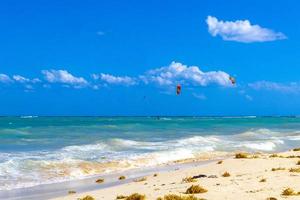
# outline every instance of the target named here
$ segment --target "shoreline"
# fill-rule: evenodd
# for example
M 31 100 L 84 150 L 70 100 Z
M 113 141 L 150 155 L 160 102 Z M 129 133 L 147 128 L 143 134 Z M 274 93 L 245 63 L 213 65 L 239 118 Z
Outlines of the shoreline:
M 132 182 L 136 179 L 156 173 L 163 173 L 182 169 L 186 169 L 190 168 L 197 167 L 221 160 L 222 160 L 226 157 L 219 157 L 221 158 L 216 158 L 204 160 L 187 159 L 161 165 L 142 168 L 128 169 L 121 172 L 114 172 L 102 175 L 92 175 L 92 176 L 80 179 L 55 183 L 37 185 L 37 186 L 21 188 L 9 190 L 4 190 L 0 191 L 0 199 L 20 200 L 26 199 L 35 200 L 46 199 L 50 199 L 60 197 L 68 194 L 68 191 L 74 191 L 82 193 L 90 191 L 95 191 L 101 189 L 109 188 L 118 186 Z M 94 181 L 100 178 L 104 178 L 105 182 L 101 184 L 94 183 L 96 182 Z M 123 175 L 127 178 L 121 181 L 117 179 Z

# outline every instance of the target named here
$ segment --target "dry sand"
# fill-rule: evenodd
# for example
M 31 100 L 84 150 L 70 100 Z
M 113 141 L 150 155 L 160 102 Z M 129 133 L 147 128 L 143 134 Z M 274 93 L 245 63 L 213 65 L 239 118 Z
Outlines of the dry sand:
M 156 176 L 146 176 L 147 180 L 139 182 L 132 182 L 99 190 L 73 194 L 68 195 L 66 190 L 66 195 L 55 199 L 56 200 L 75 200 L 83 197 L 87 195 L 93 196 L 96 200 L 100 199 L 109 200 L 115 200 L 118 195 L 129 195 L 133 193 L 138 193 L 146 195 L 146 200 L 154 200 L 167 194 L 174 194 L 183 195 L 188 187 L 198 184 L 208 190 L 206 193 L 199 194 L 195 194 L 196 197 L 203 198 L 209 200 L 265 200 L 270 197 L 274 197 L 277 199 L 286 199 L 293 200 L 300 199 L 300 195 L 290 196 L 286 196 L 282 195 L 282 191 L 287 188 L 291 188 L 300 193 L 300 172 L 290 172 L 290 168 L 300 168 L 297 163 L 300 159 L 300 151 L 288 151 L 290 152 L 278 153 L 278 157 L 270 157 L 270 154 L 254 154 L 259 156 L 243 159 L 229 158 L 225 160 L 220 164 L 215 163 L 211 163 L 207 165 L 183 169 L 160 173 Z M 207 176 L 216 175 L 218 178 L 211 178 L 207 177 L 195 179 L 196 182 L 187 183 L 183 183 L 182 179 L 187 177 L 199 175 L 203 174 Z M 224 172 L 230 172 L 230 177 L 221 177 Z M 281 170 L 272 171 L 272 168 L 285 168 Z M 289 156 L 299 156 L 295 158 L 286 158 Z M 259 182 L 264 178 L 266 182 Z

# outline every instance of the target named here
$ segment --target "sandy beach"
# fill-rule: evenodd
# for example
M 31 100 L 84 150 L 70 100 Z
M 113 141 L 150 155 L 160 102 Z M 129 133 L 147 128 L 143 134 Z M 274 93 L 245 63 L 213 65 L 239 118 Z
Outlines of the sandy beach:
M 184 197 L 189 195 L 186 193 L 187 189 L 193 185 L 198 185 L 205 189 L 192 195 L 197 198 L 202 199 L 224 200 L 225 199 L 257 199 L 265 200 L 272 197 L 275 199 L 300 199 L 300 196 L 296 193 L 300 192 L 300 163 L 298 163 L 300 159 L 300 151 L 291 151 L 275 154 L 261 154 L 263 153 L 248 154 L 246 159 L 244 154 L 236 154 L 219 162 L 212 162 L 205 165 L 192 167 L 184 169 L 174 169 L 171 171 L 149 175 L 142 179 L 138 179 L 127 183 L 102 189 L 79 193 L 69 194 L 66 190 L 66 195 L 51 200 L 67 200 L 82 199 L 88 195 L 96 199 L 115 200 L 119 195 L 119 198 L 129 196 L 134 193 L 145 195 L 145 199 L 151 200 L 155 200 L 160 197 L 163 199 L 165 195 L 173 194 Z M 284 195 L 284 189 L 288 195 Z

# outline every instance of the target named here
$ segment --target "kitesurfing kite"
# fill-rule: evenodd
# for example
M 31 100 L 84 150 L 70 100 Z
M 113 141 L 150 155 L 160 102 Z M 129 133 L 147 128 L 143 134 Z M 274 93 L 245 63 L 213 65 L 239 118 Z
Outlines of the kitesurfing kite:
M 230 76 L 229 79 L 233 85 L 237 82 L 236 81 L 235 78 Z
M 178 84 L 176 90 L 176 95 L 180 95 L 181 91 L 181 86 L 182 85 Z

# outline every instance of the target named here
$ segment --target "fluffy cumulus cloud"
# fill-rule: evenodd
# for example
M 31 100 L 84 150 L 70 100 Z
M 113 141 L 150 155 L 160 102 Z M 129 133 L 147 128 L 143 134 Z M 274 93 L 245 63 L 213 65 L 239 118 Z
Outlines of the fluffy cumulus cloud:
M 259 81 L 257 82 L 248 84 L 249 87 L 256 90 L 260 90 L 273 91 L 285 93 L 299 93 L 300 91 L 300 83 L 295 82 L 287 83 L 281 83 L 266 81 Z
M 249 20 L 226 21 L 219 20 L 215 17 L 211 16 L 207 16 L 206 22 L 208 26 L 209 33 L 213 36 L 217 36 L 217 35 L 221 36 L 223 40 L 242 42 L 246 43 L 257 42 L 261 42 L 279 40 L 285 39 L 287 38 L 284 34 L 280 32 L 276 32 L 270 29 L 261 27 L 262 26 L 256 25 L 252 25 Z
M 51 83 L 62 83 L 67 85 L 71 85 L 75 87 L 83 87 L 88 85 L 88 80 L 87 82 L 84 78 L 80 77 L 73 76 L 72 74 L 65 70 L 43 70 L 42 73 L 44 76 L 45 80 L 46 80 Z
M 93 79 L 97 80 L 101 80 L 103 82 L 108 84 L 119 85 L 129 86 L 136 85 L 137 83 L 137 81 L 133 78 L 126 76 L 113 76 L 115 75 L 100 73 L 102 74 L 94 74 L 92 75 Z
M 204 72 L 200 70 L 198 66 L 187 66 L 177 62 L 173 62 L 168 66 L 159 68 L 148 71 L 143 75 L 139 77 L 145 84 L 155 83 L 161 86 L 173 85 L 179 83 L 191 85 L 196 86 L 206 86 L 212 84 L 223 86 L 232 86 L 232 85 L 229 79 L 230 75 L 225 72 L 221 71 L 212 71 Z
M 8 75 L 4 74 L 0 74 L 0 83 L 8 83 L 12 82 L 12 80 Z

